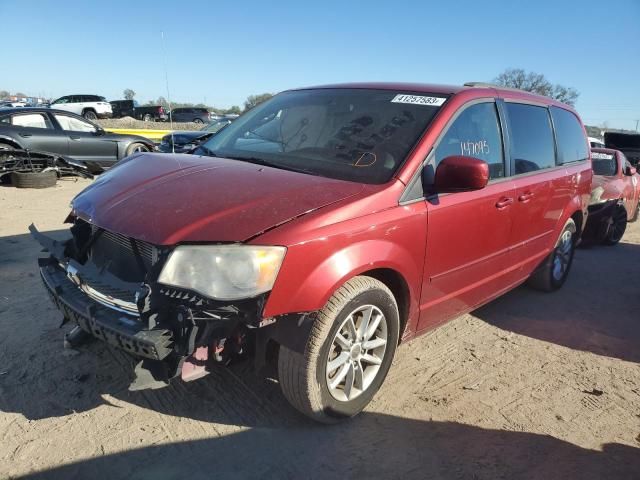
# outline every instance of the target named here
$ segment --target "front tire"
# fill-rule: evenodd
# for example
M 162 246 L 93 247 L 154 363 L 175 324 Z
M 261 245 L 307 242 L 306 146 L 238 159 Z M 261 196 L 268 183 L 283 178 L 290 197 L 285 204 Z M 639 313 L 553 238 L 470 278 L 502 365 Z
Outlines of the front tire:
M 278 375 L 283 394 L 295 408 L 310 418 L 323 423 L 333 423 L 358 414 L 369 403 L 384 381 L 393 360 L 399 337 L 399 314 L 394 296 L 382 282 L 370 277 L 358 276 L 346 282 L 317 314 L 303 354 L 281 345 L 278 360 Z
M 126 156 L 129 156 L 135 153 L 142 152 L 150 152 L 149 148 L 145 145 L 141 143 L 136 142 L 128 146 L 126 152 Z
M 560 288 L 565 282 L 571 267 L 575 250 L 577 229 L 574 220 L 570 218 L 565 224 L 553 250 L 544 261 L 529 278 L 528 282 L 530 286 L 536 289 L 548 292 L 554 291 Z
M 626 230 L 627 222 L 627 213 L 625 208 L 621 205 L 620 205 L 615 208 L 604 238 L 601 243 L 608 246 L 613 246 L 620 242 Z
M 152 115 L 150 114 L 145 114 L 143 117 L 143 121 L 147 122 L 151 122 L 153 119 Z

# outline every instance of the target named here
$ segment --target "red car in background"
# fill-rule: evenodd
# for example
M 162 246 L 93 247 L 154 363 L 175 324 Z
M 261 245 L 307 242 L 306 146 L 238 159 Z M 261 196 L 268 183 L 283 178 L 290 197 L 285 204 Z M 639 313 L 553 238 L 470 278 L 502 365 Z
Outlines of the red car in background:
M 620 241 L 625 232 L 627 223 L 637 220 L 639 214 L 640 182 L 640 176 L 621 151 L 604 148 L 593 148 L 592 153 L 593 180 L 588 219 L 583 238 L 587 242 L 602 243 L 606 245 L 615 245 Z
M 473 84 L 462 87 L 407 84 L 351 84 L 286 91 L 248 111 L 189 155 L 139 154 L 126 158 L 73 199 L 69 219 L 72 237 L 63 244 L 30 228 L 49 255 L 39 261 L 45 287 L 65 317 L 77 324 L 72 344 L 89 335 L 116 346 L 140 359 L 132 389 L 157 388 L 176 376 L 188 382 L 206 374 L 214 363 L 225 364 L 237 357 L 252 355 L 258 367 L 273 361 L 284 396 L 300 411 L 322 423 L 355 415 L 365 407 L 384 381 L 398 344 L 480 306 L 524 282 L 544 291 L 554 291 L 565 283 L 586 217 L 592 177 L 589 148 L 584 127 L 573 109 L 554 100 L 516 90 Z

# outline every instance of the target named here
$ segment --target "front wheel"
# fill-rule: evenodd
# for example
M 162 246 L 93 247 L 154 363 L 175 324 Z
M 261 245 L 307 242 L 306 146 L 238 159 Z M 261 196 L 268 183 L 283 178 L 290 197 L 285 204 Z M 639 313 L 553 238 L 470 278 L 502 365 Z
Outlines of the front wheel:
M 203 124 L 204 123 L 202 119 L 198 118 L 197 118 L 193 120 L 193 123 L 199 124 Z
M 621 205 L 616 207 L 610 219 L 605 236 L 602 241 L 602 244 L 612 246 L 620 242 L 626 230 L 627 224 L 627 213 L 625 208 Z
M 147 122 L 151 122 L 153 119 L 152 115 L 150 114 L 145 114 L 143 117 L 143 121 Z
M 314 420 L 325 423 L 332 423 L 356 415 L 369 403 L 384 381 L 394 356 L 399 336 L 399 316 L 396 301 L 390 290 L 381 282 L 370 277 L 358 276 L 346 282 L 317 314 L 303 354 L 281 345 L 278 360 L 278 375 L 283 394 L 296 409 Z
M 133 144 L 129 145 L 126 151 L 126 156 L 132 155 L 132 154 L 140 152 L 149 152 L 150 150 L 147 146 L 141 143 L 131 143 Z
M 565 282 L 571 267 L 575 250 L 577 229 L 574 220 L 570 218 L 565 224 L 553 250 L 531 276 L 528 281 L 529 285 L 536 289 L 549 292 L 559 289 Z

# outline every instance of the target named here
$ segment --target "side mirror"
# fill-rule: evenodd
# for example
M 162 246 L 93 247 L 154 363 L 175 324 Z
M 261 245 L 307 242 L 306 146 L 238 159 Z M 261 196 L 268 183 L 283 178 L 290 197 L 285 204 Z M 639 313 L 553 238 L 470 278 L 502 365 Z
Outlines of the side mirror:
M 626 176 L 632 176 L 636 174 L 637 170 L 637 169 L 631 166 L 626 166 L 625 171 L 626 172 L 624 172 Z
M 95 133 L 98 137 L 99 136 L 105 135 L 105 131 L 102 127 L 98 126 L 97 125 Z
M 437 167 L 435 174 L 434 186 L 437 193 L 457 192 L 477 190 L 484 188 L 487 184 L 489 179 L 489 169 L 488 164 L 484 161 L 473 157 L 461 156 L 450 156 L 443 159 Z

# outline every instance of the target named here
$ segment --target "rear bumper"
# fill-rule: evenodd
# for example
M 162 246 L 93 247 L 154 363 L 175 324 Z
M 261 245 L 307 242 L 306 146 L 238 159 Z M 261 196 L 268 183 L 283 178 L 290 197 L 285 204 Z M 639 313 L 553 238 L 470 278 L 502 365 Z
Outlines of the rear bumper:
M 65 271 L 51 258 L 39 258 L 39 268 L 42 281 L 53 302 L 66 319 L 74 321 L 85 331 L 95 337 L 109 344 L 124 350 L 135 356 L 156 360 L 165 359 L 173 350 L 172 331 L 165 329 L 149 329 L 141 322 L 139 317 L 114 311 L 91 299 L 74 284 L 67 276 Z

